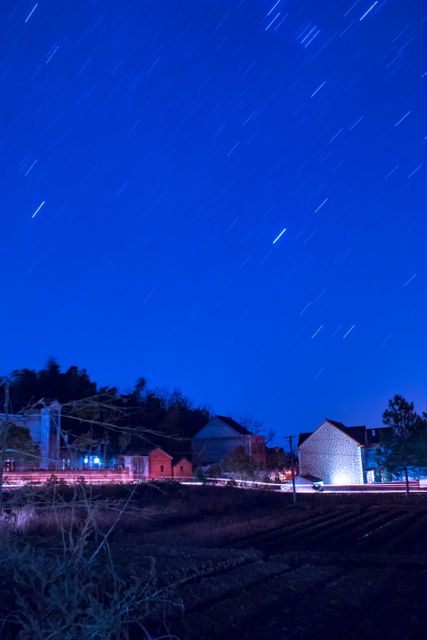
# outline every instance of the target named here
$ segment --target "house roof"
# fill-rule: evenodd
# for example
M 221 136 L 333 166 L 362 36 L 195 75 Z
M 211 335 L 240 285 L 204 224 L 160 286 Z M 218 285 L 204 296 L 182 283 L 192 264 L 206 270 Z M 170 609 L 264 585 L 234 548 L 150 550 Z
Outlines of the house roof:
M 143 456 L 147 456 L 154 451 L 158 450 L 165 454 L 168 457 L 172 459 L 172 456 L 165 451 L 160 447 L 152 445 L 146 445 L 139 448 L 129 449 L 124 451 L 121 455 L 130 456 L 137 456 L 135 455 Z
M 359 444 L 365 447 L 367 442 L 366 435 L 367 430 L 365 426 L 346 426 L 341 422 L 333 420 L 327 418 L 322 424 L 327 421 L 357 442 Z M 298 447 L 302 445 L 314 432 L 306 432 L 299 435 L 298 443 Z
M 299 434 L 298 443 L 298 448 L 311 434 L 312 436 L 312 432 L 305 432 Z
M 367 428 L 366 432 L 367 438 L 367 446 L 371 445 L 376 446 L 374 445 L 379 444 L 384 441 L 384 437 L 392 433 L 392 427 L 380 427 L 376 428 Z
M 229 417 L 218 415 L 214 416 L 232 428 L 240 434 L 243 435 L 252 435 L 250 431 L 245 427 L 234 420 L 230 417 Z
M 347 426 L 340 422 L 327 419 L 328 422 L 332 424 L 339 429 L 352 438 L 361 445 L 365 447 L 366 441 L 366 426 Z
M 172 462 L 173 466 L 175 466 L 180 462 L 184 460 L 190 463 L 191 465 L 191 461 L 187 456 L 183 455 L 174 455 L 173 458 Z
M 383 441 L 383 437 L 391 431 L 391 427 L 368 428 L 365 426 L 346 426 L 341 422 L 327 419 L 323 422 L 327 421 L 353 439 L 359 444 L 365 447 L 373 447 Z M 308 437 L 312 435 L 317 429 L 313 432 L 305 432 L 299 434 L 298 447 L 302 445 Z

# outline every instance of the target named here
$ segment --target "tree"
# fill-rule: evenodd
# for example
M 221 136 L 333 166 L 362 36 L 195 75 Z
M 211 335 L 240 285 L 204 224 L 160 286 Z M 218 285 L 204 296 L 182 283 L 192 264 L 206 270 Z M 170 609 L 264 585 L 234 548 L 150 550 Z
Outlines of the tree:
M 285 451 L 282 447 L 274 447 L 266 449 L 266 469 L 271 470 L 275 470 L 282 471 L 291 467 L 292 462 L 290 453 Z
M 28 428 L 11 423 L 9 426 L 6 438 L 5 447 L 5 458 L 12 458 L 19 467 L 24 465 L 34 467 L 38 467 L 40 463 L 40 451 L 38 446 L 33 442 Z
M 404 472 L 408 494 L 409 489 L 408 478 L 408 468 L 427 467 L 427 416 L 424 412 L 422 416 L 416 414 L 413 402 L 409 402 L 399 395 L 395 395 L 388 403 L 388 407 L 383 414 L 383 423 L 391 428 L 384 437 L 382 451 L 383 462 L 386 468 L 393 473 Z
M 241 478 L 246 478 L 253 479 L 256 471 L 256 467 L 243 446 L 238 447 L 223 460 L 220 465 L 222 470 L 226 472 L 235 474 Z
M 262 422 L 255 418 L 247 414 L 244 414 L 239 416 L 237 421 L 243 426 L 249 430 L 252 434 L 264 436 L 265 441 L 266 445 L 270 444 L 274 441 L 276 437 L 276 433 L 271 429 L 267 429 Z

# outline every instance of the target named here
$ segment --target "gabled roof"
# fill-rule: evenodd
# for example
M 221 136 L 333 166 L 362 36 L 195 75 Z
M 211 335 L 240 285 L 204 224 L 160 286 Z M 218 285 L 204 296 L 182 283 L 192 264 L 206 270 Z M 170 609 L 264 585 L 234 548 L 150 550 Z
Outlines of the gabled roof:
M 168 457 L 172 459 L 172 456 L 165 451 L 160 447 L 152 445 L 152 446 L 148 445 L 144 445 L 139 448 L 128 449 L 124 451 L 121 455 L 128 456 L 147 456 L 156 451 L 160 451 Z
M 216 415 L 215 417 L 217 418 L 232 428 L 240 434 L 243 435 L 252 435 L 250 431 L 245 427 L 234 420 L 232 418 L 224 416 Z
M 298 443 L 298 448 L 311 434 L 312 436 L 312 432 L 305 432 L 299 434 Z
M 391 427 L 368 428 L 365 426 L 347 426 L 340 422 L 326 418 L 318 428 L 324 424 L 324 422 L 328 422 L 356 441 L 360 445 L 366 447 L 374 447 L 382 442 L 387 434 L 391 432 Z M 299 433 L 298 446 L 299 448 L 311 435 L 317 431 L 317 429 L 313 432 Z
M 367 442 L 367 438 L 366 433 L 367 430 L 365 426 L 352 426 L 348 427 L 341 422 L 333 420 L 326 418 L 318 428 L 324 424 L 324 422 L 328 422 L 351 438 L 356 441 L 359 445 L 366 446 Z M 310 436 L 318 430 L 317 428 L 314 432 L 307 432 L 299 434 L 298 447 L 302 445 Z
M 378 428 L 368 428 L 366 431 L 367 441 L 367 445 L 375 447 L 375 445 L 381 444 L 384 440 L 384 436 L 388 436 L 392 431 L 392 427 L 380 427 Z
M 328 419 L 325 420 L 334 425 L 335 427 L 339 429 L 352 438 L 361 445 L 365 447 L 366 441 L 366 426 L 349 426 L 349 427 L 345 425 L 341 422 L 335 421 Z
M 191 464 L 191 460 L 187 456 L 183 455 L 177 455 L 173 457 L 172 463 L 174 467 L 175 466 L 180 462 L 184 460 Z

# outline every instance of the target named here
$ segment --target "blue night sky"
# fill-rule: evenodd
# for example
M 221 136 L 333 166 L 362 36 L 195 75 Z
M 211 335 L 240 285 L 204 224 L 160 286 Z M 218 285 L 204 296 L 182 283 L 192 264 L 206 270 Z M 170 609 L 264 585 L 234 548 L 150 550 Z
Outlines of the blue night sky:
M 129 389 L 141 374 L 152 387 L 178 387 L 195 402 L 227 415 L 251 415 L 281 435 L 314 429 L 326 416 L 352 424 L 377 425 L 389 397 L 400 392 L 422 409 L 425 396 L 425 249 L 422 85 L 427 78 L 422 55 L 423 2 L 419 0 L 86 0 L 2 0 L 0 7 L 1 40 L 0 69 L 1 253 L 1 372 L 23 367 L 40 368 L 51 355 L 64 367 L 77 363 L 99 382 Z

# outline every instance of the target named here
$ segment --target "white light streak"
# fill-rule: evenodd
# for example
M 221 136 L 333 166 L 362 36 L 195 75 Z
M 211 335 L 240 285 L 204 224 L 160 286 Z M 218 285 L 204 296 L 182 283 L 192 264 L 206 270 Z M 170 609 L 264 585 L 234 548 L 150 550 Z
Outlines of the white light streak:
M 320 332 L 324 325 L 322 324 L 315 332 L 311 337 L 311 339 L 315 339 L 313 338 Z
M 311 30 L 309 31 L 308 32 L 300 42 L 300 44 L 303 44 L 312 33 L 316 30 L 316 26 L 313 26 Z
M 237 222 L 239 220 L 239 216 L 236 216 L 235 218 L 230 225 L 226 228 L 226 232 L 230 231 Z
M 249 254 L 245 260 L 243 261 L 239 267 L 239 269 L 242 269 L 248 262 L 252 256 L 252 254 Z
M 418 165 L 407 177 L 408 180 L 410 178 L 423 166 L 422 163 Z
M 408 115 L 410 115 L 411 111 L 410 109 L 404 116 L 397 121 L 394 125 L 396 127 L 404 120 L 405 120 Z
M 38 3 L 36 3 L 30 12 L 25 20 L 25 23 L 27 23 L 31 17 L 38 5 Z
M 415 273 L 404 283 L 403 287 L 406 287 L 409 283 L 413 281 L 417 275 L 417 273 Z
M 388 172 L 384 179 L 388 179 L 399 167 L 401 165 L 397 164 L 392 170 Z
M 323 202 L 315 209 L 314 213 L 316 213 L 325 205 L 328 200 L 328 198 L 325 198 Z
M 318 372 L 313 379 L 314 382 L 322 373 L 325 369 L 325 367 L 322 367 Z
M 315 33 L 310 39 L 304 46 L 306 48 L 310 45 L 313 40 L 320 34 L 320 29 L 318 29 Z
M 392 336 L 391 332 L 382 342 L 380 345 L 380 347 L 383 347 L 389 340 Z
M 59 48 L 59 45 L 57 45 L 53 50 L 49 57 L 47 58 L 46 63 L 47 65 L 53 57 L 55 55 Z
M 339 34 L 339 38 L 341 38 L 351 27 L 354 23 L 354 19 L 352 22 L 350 22 L 348 26 Z
M 228 158 L 239 145 L 240 144 L 240 140 L 238 141 L 237 141 L 235 145 L 231 148 L 227 154 L 227 156 Z
M 361 17 L 360 20 L 361 21 L 367 16 L 378 3 L 378 0 L 375 0 L 375 1 L 367 10 Z
M 312 232 L 303 243 L 304 245 L 308 243 L 310 239 L 314 236 L 317 231 L 318 230 L 313 230 Z
M 265 29 L 266 32 L 270 27 L 276 20 L 279 17 L 280 13 L 279 11 L 276 16 L 273 19 L 267 26 Z
M 302 310 L 299 314 L 300 316 L 303 315 L 304 312 L 309 308 L 312 303 L 311 299 Z
M 320 90 L 326 83 L 326 81 L 325 81 L 323 82 L 322 82 L 316 90 L 312 93 L 310 97 L 313 98 Z
M 348 331 L 346 332 L 342 338 L 343 339 L 345 339 L 352 331 L 355 327 L 357 325 L 353 324 L 355 325 L 352 325 Z
M 326 289 L 327 288 L 323 289 L 316 299 L 314 301 L 315 303 L 318 302 L 319 299 L 325 294 L 326 290 Z
M 333 142 L 343 130 L 343 128 L 339 129 L 336 133 L 329 141 L 329 143 Z
M 286 228 L 285 228 L 277 235 L 278 236 L 274 239 L 272 244 L 274 245 L 286 231 Z
M 277 1 L 270 10 L 267 14 L 268 17 L 278 5 L 279 4 L 281 0 L 277 0 Z
M 357 3 L 358 5 L 359 0 L 355 0 L 357 1 L 355 2 L 354 3 L 347 11 L 344 15 L 344 17 L 347 16 L 356 5 Z
M 362 121 L 361 120 L 365 117 L 364 116 L 365 115 L 360 116 L 358 120 L 354 122 L 352 126 L 348 129 L 351 131 L 355 126 L 357 126 L 358 123 Z
M 153 294 L 155 292 L 156 288 L 153 288 L 148 294 L 145 298 L 143 302 L 145 304 L 150 298 Z
M 41 203 L 35 211 L 32 216 L 32 218 L 34 218 L 44 205 L 45 203 L 45 201 L 42 201 Z
M 37 160 L 35 160 L 31 165 L 24 175 L 25 176 L 27 176 L 30 172 L 37 162 Z
M 256 113 L 256 110 L 252 112 L 242 124 L 243 124 L 244 127 L 255 115 Z

